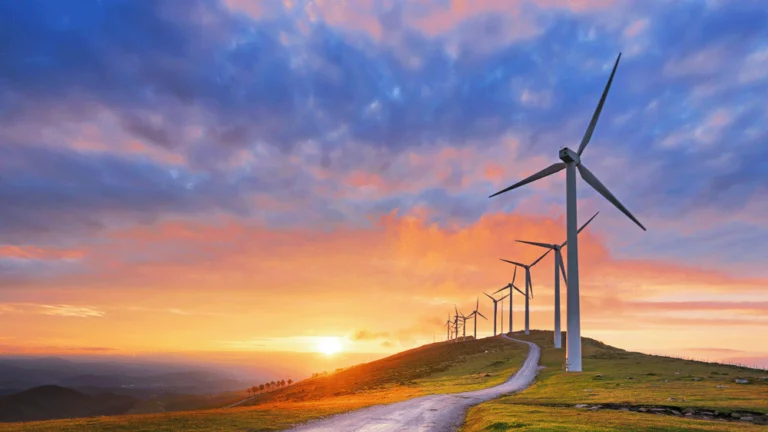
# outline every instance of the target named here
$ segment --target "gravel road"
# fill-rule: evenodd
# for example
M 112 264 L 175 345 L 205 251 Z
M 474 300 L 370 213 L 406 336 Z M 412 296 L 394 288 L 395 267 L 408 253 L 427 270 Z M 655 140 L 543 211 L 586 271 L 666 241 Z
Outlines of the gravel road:
M 540 350 L 536 344 L 511 338 L 504 336 L 508 340 L 527 344 L 530 348 L 527 359 L 517 373 L 504 383 L 494 387 L 470 392 L 426 396 L 387 405 L 378 405 L 329 417 L 321 420 L 316 420 L 290 430 L 292 432 L 412 432 L 421 431 L 440 432 L 457 430 L 463 422 L 467 409 L 472 406 L 497 397 L 525 389 L 533 383 L 537 374 Z

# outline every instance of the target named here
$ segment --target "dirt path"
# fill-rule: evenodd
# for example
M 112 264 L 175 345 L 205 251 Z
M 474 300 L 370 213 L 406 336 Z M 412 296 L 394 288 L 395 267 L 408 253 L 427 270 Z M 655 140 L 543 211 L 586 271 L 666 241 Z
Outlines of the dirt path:
M 292 432 L 348 432 L 370 432 L 429 431 L 440 432 L 457 430 L 462 424 L 467 408 L 502 395 L 522 390 L 531 385 L 537 375 L 540 350 L 536 344 L 503 336 L 504 338 L 529 345 L 528 357 L 516 374 L 504 383 L 494 387 L 470 392 L 426 396 L 388 405 L 380 405 L 333 416 L 322 420 L 316 420 L 290 430 Z

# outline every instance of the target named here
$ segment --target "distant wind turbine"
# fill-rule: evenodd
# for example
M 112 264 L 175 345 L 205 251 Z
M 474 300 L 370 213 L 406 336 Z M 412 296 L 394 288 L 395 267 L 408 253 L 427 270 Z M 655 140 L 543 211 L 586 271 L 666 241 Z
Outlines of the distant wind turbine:
M 530 310 L 529 307 L 529 300 L 533 298 L 533 289 L 530 269 L 543 259 L 550 251 L 549 250 L 529 265 L 503 259 L 500 260 L 521 267 L 525 270 L 525 284 L 526 282 L 525 291 L 525 333 L 526 335 L 530 334 L 529 315 Z
M 508 289 L 510 290 L 509 297 L 510 298 L 509 305 L 509 311 L 510 309 L 509 318 L 509 333 L 513 332 L 513 294 L 512 290 L 513 288 L 519 292 L 525 297 L 525 293 L 524 293 L 514 285 L 516 277 L 516 271 L 517 267 L 515 267 L 513 275 L 513 279 L 511 283 L 493 293 L 494 295 Z
M 645 231 L 645 227 L 639 222 L 597 178 L 582 162 L 581 157 L 592 136 L 614 77 L 621 55 L 619 54 L 605 88 L 587 129 L 583 137 L 577 152 L 565 147 L 559 151 L 559 158 L 563 161 L 554 164 L 490 196 L 492 197 L 519 187 L 566 169 L 567 240 L 569 245 L 568 254 L 568 275 L 571 279 L 567 292 L 567 337 L 566 370 L 576 372 L 582 371 L 579 282 L 578 263 L 577 216 L 576 169 L 584 180 L 629 218 Z
M 505 296 L 499 299 L 496 299 L 486 293 L 483 293 L 492 300 L 494 305 L 494 336 L 496 336 L 497 332 L 497 327 L 496 329 L 497 323 L 497 303 L 507 297 Z
M 450 341 L 451 331 L 450 329 L 451 325 L 450 314 L 445 324 L 443 325 L 446 327 L 447 331 L 447 339 L 445 340 Z
M 519 240 L 515 240 L 518 242 L 546 248 L 554 251 L 554 303 L 555 307 L 554 316 L 554 347 L 560 349 L 562 342 L 561 330 L 560 293 L 560 273 L 562 273 L 563 280 L 567 285 L 567 279 L 562 258 L 561 249 L 567 245 L 567 240 L 561 244 L 549 244 Z M 581 232 L 600 212 L 596 212 L 578 231 L 577 234 Z
M 483 318 L 487 320 L 487 318 L 479 312 L 479 298 L 477 298 L 475 310 L 469 315 L 466 317 L 473 317 L 474 319 L 474 340 L 477 340 L 477 317 L 478 315 Z

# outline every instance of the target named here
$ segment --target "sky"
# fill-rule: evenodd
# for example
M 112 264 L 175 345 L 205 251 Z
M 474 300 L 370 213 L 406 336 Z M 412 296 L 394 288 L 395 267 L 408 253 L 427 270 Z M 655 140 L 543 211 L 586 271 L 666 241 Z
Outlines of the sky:
M 29 0 L 0 2 L 0 329 L 0 353 L 122 355 L 169 353 L 313 353 L 326 337 L 338 338 L 346 352 L 382 355 L 445 338 L 443 324 L 455 305 L 467 314 L 483 292 L 494 292 L 511 280 L 513 267 L 498 258 L 532 262 L 542 251 L 514 240 L 561 242 L 565 235 L 564 172 L 489 200 L 489 195 L 558 160 L 560 147 L 577 148 L 619 51 L 623 56 L 584 162 L 649 230 L 645 233 L 579 179 L 579 220 L 601 213 L 579 237 L 582 334 L 625 349 L 768 365 L 768 346 L 760 342 L 768 330 L 768 164 L 768 6 L 762 1 L 474 0 L 255 0 Z M 532 328 L 553 327 L 553 261 L 549 256 L 533 269 Z M 515 331 L 523 326 L 522 296 L 515 295 Z M 479 321 L 479 336 L 491 335 L 491 323 Z M 492 314 L 490 300 L 480 298 L 480 312 Z

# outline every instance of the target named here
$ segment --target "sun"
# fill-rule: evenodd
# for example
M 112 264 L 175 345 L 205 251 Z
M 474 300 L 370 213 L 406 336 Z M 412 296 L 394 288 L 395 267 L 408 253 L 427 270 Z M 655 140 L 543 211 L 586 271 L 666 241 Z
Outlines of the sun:
M 340 352 L 343 348 L 341 339 L 337 337 L 320 337 L 318 339 L 316 348 L 318 352 L 322 353 L 329 356 Z

